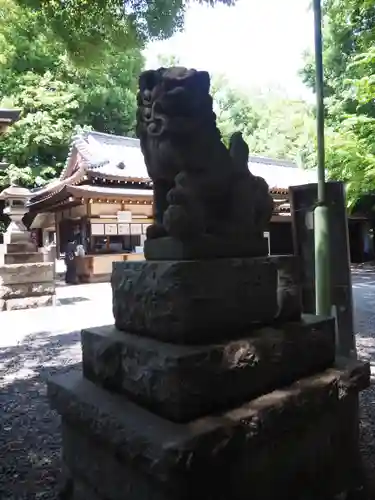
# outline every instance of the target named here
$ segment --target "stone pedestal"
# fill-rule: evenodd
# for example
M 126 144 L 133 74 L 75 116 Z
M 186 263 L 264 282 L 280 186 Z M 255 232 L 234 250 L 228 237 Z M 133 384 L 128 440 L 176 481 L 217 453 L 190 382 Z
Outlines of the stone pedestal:
M 345 195 L 345 186 L 343 182 L 330 181 L 326 185 L 326 197 L 329 210 L 329 228 L 330 244 L 331 298 L 333 308 L 337 323 L 337 353 L 341 356 L 356 356 L 356 351 L 353 318 L 353 305 L 347 213 Z M 314 244 L 314 219 L 313 214 L 317 198 L 317 184 L 309 184 L 305 185 L 289 187 L 292 212 L 292 219 L 295 253 L 301 258 L 301 282 L 302 288 L 303 310 L 310 313 L 315 311 L 315 267 Z
M 1 198 L 6 200 L 7 206 L 4 212 L 11 216 L 11 222 L 4 236 L 4 243 L 0 249 L 0 311 L 6 311 L 55 305 L 55 298 L 54 263 L 45 263 L 42 254 L 38 252 L 36 246 L 31 240 L 30 234 L 23 224 L 22 218 L 26 211 L 25 204 L 28 198 L 28 190 L 14 185 L 0 193 Z
M 357 394 L 369 384 L 369 366 L 359 361 L 335 358 L 335 331 L 333 319 L 302 315 L 297 263 L 294 257 L 247 259 L 222 259 L 214 261 L 150 262 L 115 263 L 112 279 L 115 325 L 82 331 L 83 368 L 54 378 L 48 384 L 49 401 L 62 417 L 63 457 L 73 483 L 72 500 L 273 500 L 286 496 L 293 500 L 328 498 L 355 489 L 359 482 Z

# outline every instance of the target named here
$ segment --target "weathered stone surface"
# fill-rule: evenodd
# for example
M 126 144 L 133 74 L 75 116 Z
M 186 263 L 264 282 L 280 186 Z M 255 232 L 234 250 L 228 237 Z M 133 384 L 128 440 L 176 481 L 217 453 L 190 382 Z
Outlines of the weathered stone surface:
M 15 310 L 36 308 L 40 307 L 53 306 L 55 303 L 55 295 L 43 295 L 39 296 L 9 299 L 5 301 L 5 310 L 8 311 Z
M 277 267 L 268 257 L 264 258 L 199 260 L 201 261 L 170 261 L 114 262 L 111 280 L 113 296 L 113 311 L 116 327 L 121 330 L 147 336 L 174 343 L 206 343 L 210 341 L 237 336 L 252 325 L 271 321 L 277 313 Z
M 278 272 L 278 302 L 279 308 L 277 318 L 280 321 L 287 321 L 300 319 L 302 311 L 302 297 L 300 277 L 300 262 L 299 257 L 287 255 L 281 255 L 279 256 L 271 256 L 270 259 L 276 264 Z
M 355 418 L 357 392 L 368 386 L 370 374 L 369 365 L 356 361 L 343 360 L 335 367 L 308 378 L 302 379 L 290 386 L 267 394 L 226 413 L 207 417 L 184 424 L 176 424 L 155 415 L 130 402 L 123 396 L 116 395 L 99 388 L 83 378 L 81 372 L 76 370 L 53 378 L 48 384 L 48 393 L 52 406 L 62 415 L 64 430 L 64 458 L 71 473 L 105 500 L 137 500 L 141 498 L 152 500 L 248 500 L 273 500 L 280 497 L 280 492 L 288 492 L 288 499 L 301 500 L 307 492 L 314 498 L 325 498 L 345 491 L 351 486 L 357 465 L 357 422 Z M 141 490 L 145 496 L 138 496 Z
M 64 448 L 63 458 L 72 471 L 75 478 L 80 478 L 74 482 L 74 500 L 124 500 L 128 499 L 135 500 L 165 500 L 165 496 L 161 494 L 159 485 L 151 476 L 146 480 L 144 473 L 137 471 L 137 468 L 116 459 L 109 454 L 106 448 L 90 440 L 86 434 L 64 422 L 62 429 Z M 101 477 L 100 481 L 96 480 L 94 476 Z M 78 445 L 81 453 L 76 453 Z
M 68 497 L 68 500 L 106 500 L 102 498 L 101 498 L 87 485 L 84 482 L 77 480 L 74 482 L 73 491 L 73 497 Z
M 44 295 L 53 295 L 55 292 L 55 282 L 43 282 L 41 283 L 35 283 L 13 284 L 4 285 L 0 286 L 0 299 L 8 299 L 28 297 Z
M 234 236 L 232 240 L 213 237 L 205 236 L 198 239 L 183 241 L 170 237 L 166 237 L 154 239 L 147 239 L 144 244 L 144 254 L 146 259 L 155 261 L 164 260 L 170 261 L 175 260 L 212 259 L 217 258 L 245 258 L 263 256 L 267 255 L 268 251 L 267 239 L 257 237 L 249 238 L 244 241 L 239 241 Z
M 54 281 L 54 267 L 53 263 L 45 262 L 39 262 L 41 263 L 25 264 L 17 264 L 2 266 L 0 266 L 0 285 L 32 283 L 50 282 Z
M 229 150 L 224 144 L 217 126 L 210 89 L 210 78 L 208 72 L 177 67 L 146 71 L 140 75 L 139 82 L 136 134 L 140 140 L 140 146 L 148 173 L 153 184 L 153 223 L 147 228 L 147 240 L 167 238 L 159 245 L 150 241 L 145 244 L 145 259 L 197 259 L 225 257 L 247 257 L 267 254 L 267 247 L 263 243 L 263 234 L 272 216 L 273 200 L 265 180 L 252 174 L 248 168 L 249 148 L 239 132 L 232 135 Z
M 22 252 L 18 253 L 8 253 L 4 255 L 4 265 L 15 264 L 21 264 L 34 263 L 43 262 L 43 255 L 38 252 Z
M 299 322 L 286 323 L 278 328 L 265 327 L 252 332 L 251 336 L 218 344 L 203 346 L 192 346 L 169 344 L 122 332 L 111 326 L 82 330 L 83 369 L 85 377 L 105 388 L 125 394 L 163 417 L 176 421 L 187 421 L 215 411 L 230 408 L 259 395 L 290 383 L 298 378 L 318 372 L 332 365 L 335 357 L 335 329 L 334 320 L 308 316 Z

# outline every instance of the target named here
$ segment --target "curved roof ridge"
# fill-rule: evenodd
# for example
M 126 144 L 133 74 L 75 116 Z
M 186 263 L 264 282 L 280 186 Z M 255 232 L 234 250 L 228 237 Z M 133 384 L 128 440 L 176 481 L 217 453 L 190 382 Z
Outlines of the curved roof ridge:
M 94 155 L 90 149 L 89 145 L 84 135 L 78 135 L 73 141 L 73 145 L 77 150 L 80 154 L 83 161 L 84 167 L 89 167 L 91 166 L 96 167 L 99 162 L 100 165 L 105 163 L 105 160 L 100 160 L 96 159 L 96 155 Z
M 124 136 L 95 131 L 88 131 L 86 132 L 85 133 L 86 137 L 91 136 L 100 140 L 100 138 L 105 139 L 107 139 L 110 143 L 114 144 L 117 143 L 121 143 L 128 146 L 139 147 L 140 145 L 139 139 L 127 136 Z

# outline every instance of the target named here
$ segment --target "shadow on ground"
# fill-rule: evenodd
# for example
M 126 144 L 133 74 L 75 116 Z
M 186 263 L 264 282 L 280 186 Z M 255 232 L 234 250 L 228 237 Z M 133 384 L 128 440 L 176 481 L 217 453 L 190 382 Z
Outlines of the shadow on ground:
M 90 301 L 90 299 L 86 297 L 82 297 L 78 296 L 76 297 L 70 297 L 62 298 L 58 299 L 58 305 L 62 306 L 63 305 L 74 305 L 78 303 Z
M 50 409 L 46 395 L 46 381 L 53 373 L 63 373 L 80 366 L 81 356 L 80 333 L 76 331 L 68 333 L 42 331 L 27 337 L 20 344 L 0 349 L 0 500 L 56 500 L 63 481 L 62 471 L 60 417 Z M 370 473 L 375 471 L 375 404 L 374 385 L 360 396 L 361 404 L 361 452 Z M 367 328 L 360 329 L 357 321 L 357 343 L 360 348 L 360 356 L 375 365 L 375 335 Z
M 62 483 L 60 420 L 57 414 L 50 409 L 46 395 L 46 379 L 53 374 L 70 370 L 80 365 L 80 334 L 76 332 L 51 336 L 50 332 L 40 332 L 29 337 L 19 345 L 0 349 L 0 499 L 5 500 L 55 500 Z

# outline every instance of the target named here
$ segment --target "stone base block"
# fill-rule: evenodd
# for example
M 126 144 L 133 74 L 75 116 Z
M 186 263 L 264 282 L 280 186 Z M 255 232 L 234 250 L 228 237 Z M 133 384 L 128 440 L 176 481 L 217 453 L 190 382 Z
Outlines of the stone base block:
M 20 243 L 10 243 L 6 245 L 6 252 L 4 253 L 18 253 L 31 252 L 35 252 L 36 250 L 36 246 L 33 242 L 29 241 L 30 242 Z
M 43 262 L 43 254 L 36 252 L 22 252 L 18 253 L 8 253 L 4 255 L 4 265 L 15 264 L 23 264 Z
M 287 496 L 289 500 L 329 498 L 347 491 L 355 486 L 358 463 L 358 449 L 357 392 L 369 385 L 370 372 L 368 364 L 344 360 L 331 369 L 301 380 L 286 388 L 272 392 L 230 411 L 192 421 L 186 424 L 177 424 L 161 418 L 130 402 L 122 396 L 111 394 L 83 378 L 79 370 L 54 377 L 48 384 L 48 394 L 52 407 L 61 414 L 63 425 L 63 454 L 65 463 L 78 487 L 84 485 L 95 500 L 250 500 L 273 500 Z
M 111 326 L 82 330 L 83 369 L 85 377 L 105 388 L 124 394 L 158 414 L 173 421 L 188 421 L 208 413 L 235 406 L 243 401 L 290 383 L 298 378 L 316 373 L 332 365 L 335 357 L 335 325 L 333 319 L 325 319 L 307 315 L 302 321 L 284 324 L 279 327 L 265 327 L 252 332 L 251 336 L 218 344 L 202 346 L 193 346 L 169 344 L 122 332 Z
M 88 486 L 84 483 L 80 481 L 75 481 L 73 485 L 73 489 L 72 494 L 73 496 L 68 497 L 68 500 L 101 500 L 93 490 Z
M 43 295 L 39 296 L 27 297 L 20 298 L 16 298 L 3 301 L 3 310 L 8 311 L 26 309 L 30 309 L 37 308 L 41 307 L 54 306 L 56 301 L 55 295 Z
M 268 258 L 250 258 L 248 259 L 222 259 L 195 261 L 160 261 L 114 262 L 111 280 L 113 295 L 113 311 L 116 327 L 121 330 L 147 336 L 174 343 L 207 343 L 214 339 L 237 335 L 253 325 L 272 321 L 278 313 L 277 292 L 277 266 Z
M 54 263 L 46 262 L 40 262 L 36 263 L 4 265 L 0 266 L 0 286 L 6 285 L 32 283 L 53 282 L 54 280 Z
M 289 255 L 278 255 L 269 257 L 272 262 L 276 265 L 278 273 L 278 285 L 277 289 L 278 301 L 278 310 L 277 319 L 280 321 L 294 321 L 300 319 L 302 312 L 302 295 L 300 277 L 300 261 L 298 257 Z
M 6 300 L 11 299 L 17 299 L 27 297 L 34 297 L 46 295 L 55 295 L 55 282 L 43 282 L 41 283 L 34 283 L 12 284 L 4 285 L 0 286 L 0 299 Z
M 147 239 L 144 244 L 144 255 L 147 260 L 154 260 L 158 261 L 163 260 L 178 260 L 176 261 L 184 260 L 230 258 L 245 258 L 263 256 L 268 255 L 268 241 L 261 235 L 250 236 L 242 241 L 237 238 L 234 240 L 224 239 L 211 236 L 206 236 L 193 240 L 183 242 L 172 237 L 163 237 L 155 239 Z

